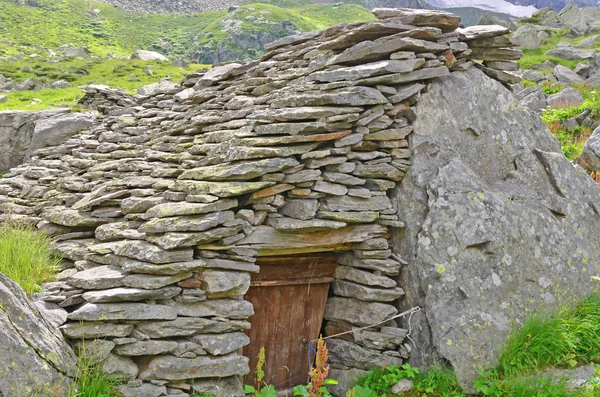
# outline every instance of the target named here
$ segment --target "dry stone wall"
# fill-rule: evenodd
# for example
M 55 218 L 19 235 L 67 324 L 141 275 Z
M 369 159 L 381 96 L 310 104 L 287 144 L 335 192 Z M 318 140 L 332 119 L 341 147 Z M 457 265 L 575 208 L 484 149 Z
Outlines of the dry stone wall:
M 67 309 L 69 321 L 60 328 L 78 350 L 86 349 L 111 377 L 126 381 L 119 389 L 127 396 L 188 395 L 191 391 L 229 396 L 243 395 L 239 376 L 249 373 L 248 359 L 237 352 L 250 342 L 245 334 L 254 308 L 243 298 L 250 285 L 250 274 L 259 271 L 255 257 L 268 253 L 344 249 L 325 311 L 325 332 L 329 334 L 377 323 L 398 313 L 398 301 L 405 293 L 395 279 L 406 262 L 389 248 L 390 231 L 404 226 L 397 216 L 399 203 L 390 195 L 411 165 L 410 137 L 416 117 L 414 106 L 430 81 L 472 67 L 473 55 L 491 62 L 481 67 L 485 73 L 509 85 L 515 77 L 505 70 L 519 54 L 503 37 L 509 30 L 498 26 L 458 29 L 459 17 L 441 11 L 375 10 L 378 21 L 336 26 L 324 31 L 285 38 L 266 47 L 269 52 L 259 61 L 247 64 L 228 64 L 187 78 L 182 87 L 118 107 L 107 89 L 90 89 L 84 101 L 103 104 L 104 118 L 92 128 L 59 145 L 38 150 L 30 163 L 13 169 L 0 183 L 0 210 L 5 218 L 27 221 L 55 237 L 55 248 L 64 256 L 59 281 L 48 284 L 38 298 Z M 342 374 L 351 369 L 364 370 L 385 364 L 402 364 L 411 348 L 404 340 L 406 333 L 393 322 L 328 342 L 331 365 Z

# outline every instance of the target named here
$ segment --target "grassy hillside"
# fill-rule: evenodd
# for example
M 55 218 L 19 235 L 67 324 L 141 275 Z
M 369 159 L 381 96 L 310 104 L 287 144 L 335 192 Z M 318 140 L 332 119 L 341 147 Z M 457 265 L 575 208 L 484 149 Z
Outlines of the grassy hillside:
M 366 8 L 353 4 L 311 4 L 278 0 L 277 4 L 255 3 L 246 4 L 234 12 L 217 11 L 187 15 L 164 15 L 133 13 L 91 0 L 38 0 L 39 6 L 22 5 L 13 0 L 0 0 L 0 75 L 19 84 L 32 76 L 45 85 L 57 80 L 67 80 L 73 87 L 54 90 L 24 91 L 4 93 L 0 95 L 8 95 L 8 101 L 0 104 L 0 110 L 19 109 L 33 110 L 52 107 L 73 105 L 82 94 L 81 88 L 89 84 L 103 84 L 133 92 L 141 86 L 168 77 L 175 81 L 192 72 L 213 62 L 256 58 L 263 53 L 262 46 L 267 42 L 297 31 L 321 30 L 338 23 L 373 20 L 374 16 Z M 194 62 L 187 68 L 176 67 L 164 62 L 132 61 L 126 58 L 136 49 L 146 49 L 160 52 L 172 58 L 185 58 Z M 88 59 L 65 59 L 55 55 L 58 47 L 67 43 L 88 48 L 92 54 Z
M 330 4 L 314 4 L 285 8 L 270 4 L 245 4 L 237 12 L 229 14 L 225 11 L 217 11 L 187 15 L 136 14 L 93 1 L 83 0 L 40 0 L 40 7 L 21 5 L 11 0 L 2 0 L 0 6 L 0 56 L 11 55 L 18 51 L 25 53 L 34 52 L 42 47 L 55 48 L 66 43 L 87 47 L 97 55 L 115 54 L 125 55 L 138 48 L 154 50 L 175 57 L 182 57 L 193 53 L 198 47 L 205 46 L 213 47 L 220 43 L 227 44 L 229 34 L 223 31 L 222 22 L 227 19 L 230 25 L 241 25 L 239 33 L 252 37 L 255 32 L 267 29 L 269 24 L 290 20 L 296 29 L 306 31 L 325 28 L 338 23 L 362 21 L 373 19 L 372 13 L 360 6 L 350 4 L 337 6 Z M 10 47 L 6 41 L 15 45 Z

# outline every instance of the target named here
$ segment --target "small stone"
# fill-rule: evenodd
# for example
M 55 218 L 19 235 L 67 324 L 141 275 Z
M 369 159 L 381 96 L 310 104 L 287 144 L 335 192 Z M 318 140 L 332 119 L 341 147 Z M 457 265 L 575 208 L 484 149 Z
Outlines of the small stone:
M 314 218 L 320 205 L 316 199 L 288 199 L 283 206 L 280 211 L 281 214 L 295 219 L 306 220 Z
M 247 292 L 250 286 L 250 275 L 246 273 L 208 269 L 198 274 L 198 278 L 202 284 L 202 288 L 206 293 L 208 298 L 218 298 L 242 296 Z
M 94 268 L 76 273 L 69 278 L 68 283 L 76 287 L 88 290 L 99 290 L 119 287 L 123 285 L 123 279 L 127 276 L 120 268 L 113 266 L 100 266 Z
M 324 181 L 317 181 L 312 190 L 329 194 L 336 196 L 344 196 L 348 192 L 348 188 L 344 185 L 332 183 Z
M 392 387 L 391 392 L 395 394 L 400 394 L 411 391 L 412 390 L 414 386 L 414 382 L 412 380 L 406 379 L 401 379 Z
M 149 340 L 147 341 L 141 341 L 117 347 L 114 353 L 124 356 L 151 356 L 169 353 L 173 352 L 177 347 L 178 345 L 176 341 Z
M 118 356 L 111 353 L 101 366 L 101 370 L 108 379 L 123 381 L 134 379 L 138 375 L 139 369 L 138 367 L 130 358 Z
M 200 345 L 210 354 L 214 356 L 227 354 L 235 351 L 249 344 L 251 339 L 243 332 L 236 332 L 234 333 L 228 333 L 220 335 L 206 335 L 208 334 L 194 336 L 192 340 Z

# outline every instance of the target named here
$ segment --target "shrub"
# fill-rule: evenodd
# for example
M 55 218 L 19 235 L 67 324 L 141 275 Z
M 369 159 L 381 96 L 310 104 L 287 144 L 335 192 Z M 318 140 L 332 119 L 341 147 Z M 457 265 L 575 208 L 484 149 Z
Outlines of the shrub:
M 40 289 L 41 285 L 45 282 L 52 281 L 57 271 L 60 258 L 53 254 L 50 248 L 51 239 L 46 235 L 30 228 L 7 225 L 0 227 L 0 272 L 19 284 L 29 296 Z

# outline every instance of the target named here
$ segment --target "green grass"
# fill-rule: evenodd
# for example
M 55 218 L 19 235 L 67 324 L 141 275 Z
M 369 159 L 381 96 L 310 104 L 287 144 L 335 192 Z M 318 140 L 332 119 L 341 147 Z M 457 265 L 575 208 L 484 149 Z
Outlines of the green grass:
M 511 376 L 527 374 L 535 370 L 559 366 L 573 367 L 581 363 L 587 363 L 597 361 L 600 355 L 600 295 L 596 294 L 583 299 L 581 303 L 574 307 L 565 307 L 555 313 L 545 312 L 532 316 L 518 329 L 511 334 L 499 356 L 498 363 L 498 372 L 506 376 Z
M 38 291 L 43 283 L 54 279 L 60 259 L 51 252 L 50 245 L 50 238 L 44 234 L 28 228 L 5 225 L 0 228 L 0 272 L 20 285 L 29 296 Z
M 151 61 L 95 58 L 86 60 L 78 59 L 66 61 L 59 64 L 55 63 L 47 63 L 41 60 L 0 63 L 0 73 L 6 77 L 10 77 L 17 82 L 21 82 L 30 77 L 35 77 L 43 83 L 47 83 L 61 79 L 69 82 L 74 87 L 63 89 L 45 89 L 38 91 L 20 91 L 5 93 L 8 97 L 8 101 L 0 105 L 0 110 L 36 110 L 57 107 L 73 106 L 83 94 L 81 87 L 91 84 L 100 84 L 120 88 L 133 95 L 142 86 L 156 82 L 163 78 L 170 77 L 172 81 L 179 82 L 185 75 L 202 68 L 208 68 L 210 65 L 191 64 L 186 68 L 172 66 L 167 62 L 155 62 Z M 21 68 L 26 64 L 32 68 L 33 72 L 22 72 Z M 145 74 L 142 69 L 152 70 L 153 76 Z M 80 70 L 82 74 L 71 73 L 70 70 Z
M 22 6 L 15 0 L 0 1 L 0 74 L 19 83 L 33 76 L 45 84 L 61 79 L 68 81 L 73 87 L 69 89 L 14 92 L 8 93 L 8 102 L 0 105 L 0 110 L 36 110 L 57 107 L 73 106 L 83 93 L 76 88 L 91 84 L 104 84 L 133 93 L 140 87 L 170 76 L 175 83 L 187 74 L 208 65 L 192 64 L 186 69 L 171 66 L 167 63 L 124 60 L 136 49 L 154 50 L 175 58 L 184 58 L 209 63 L 215 51 L 225 49 L 243 59 L 256 59 L 264 53 L 263 49 L 247 48 L 243 42 L 234 41 L 223 25 L 237 26 L 236 34 L 249 40 L 282 37 L 288 34 L 281 22 L 289 20 L 295 29 L 302 31 L 320 30 L 344 22 L 363 22 L 375 19 L 367 9 L 355 4 L 310 4 L 306 1 L 287 3 L 283 0 L 277 4 L 249 3 L 229 14 L 226 10 L 185 15 L 143 14 L 133 13 L 91 0 L 39 0 L 41 7 Z M 87 47 L 94 55 L 88 59 L 65 60 L 58 63 L 46 62 L 51 57 L 48 50 L 54 50 L 66 43 Z M 154 75 L 149 76 L 143 72 L 144 68 L 152 70 Z M 22 72 L 24 66 L 33 68 L 33 72 Z M 14 54 L 20 54 L 24 59 L 15 61 Z M 29 54 L 39 54 L 41 58 L 29 58 Z
M 574 160 L 580 156 L 584 145 L 587 139 L 593 132 L 591 128 L 583 126 L 578 126 L 570 132 L 562 126 L 562 122 L 580 115 L 587 109 L 591 110 L 589 117 L 596 120 L 600 120 L 600 90 L 593 89 L 585 85 L 577 85 L 574 87 L 579 90 L 585 102 L 579 106 L 573 106 L 565 108 L 548 108 L 542 111 L 542 119 L 546 124 L 552 133 L 556 136 L 560 143 L 565 156 L 571 160 Z M 551 83 L 545 83 L 541 85 L 547 95 L 549 95 L 560 91 L 565 87 L 561 84 Z
M 588 382 L 588 387 L 575 392 L 569 391 L 566 379 L 543 375 L 541 371 L 553 368 L 571 368 L 600 361 L 600 294 L 596 293 L 582 299 L 578 304 L 551 310 L 546 310 L 532 315 L 520 326 L 514 328 L 501 349 L 496 367 L 479 371 L 479 377 L 474 382 L 474 387 L 480 395 L 494 397 L 597 397 L 600 393 L 600 368 L 596 367 L 597 376 Z M 387 397 L 396 396 L 390 393 L 391 388 L 398 379 L 408 378 L 414 380 L 413 390 L 397 397 L 467 397 L 459 386 L 455 374 L 450 370 L 438 364 L 424 371 L 404 365 L 400 370 L 394 366 L 375 369 L 357 381 L 355 389 L 348 395 L 352 397 Z
M 11 45 L 0 43 L 0 56 L 10 56 L 17 52 L 28 54 L 42 52 L 44 47 L 54 49 L 65 43 L 88 47 L 95 55 L 105 55 L 113 53 L 119 56 L 130 55 L 133 50 L 142 48 L 158 51 L 174 57 L 196 57 L 206 45 L 214 48 L 218 46 L 235 47 L 227 33 L 223 31 L 221 22 L 226 19 L 241 24 L 242 30 L 239 34 L 254 38 L 258 32 L 274 28 L 273 22 L 291 21 L 297 29 L 304 31 L 323 29 L 338 23 L 373 20 L 374 16 L 366 8 L 353 4 L 336 5 L 330 4 L 309 4 L 286 8 L 282 8 L 272 4 L 256 3 L 246 4 L 234 13 L 229 13 L 225 10 L 186 15 L 144 14 L 132 13 L 90 0 L 40 0 L 43 7 L 32 7 L 5 0 L 0 3 L 0 39 L 9 41 Z M 282 35 L 286 33 L 282 30 L 273 33 Z
M 586 64 L 588 61 L 576 60 L 568 60 L 556 57 L 545 55 L 545 53 L 555 48 L 557 44 L 563 41 L 569 42 L 575 44 L 577 44 L 584 39 L 591 36 L 591 35 L 586 36 L 574 39 L 566 37 L 568 31 L 562 30 L 554 30 L 554 37 L 550 37 L 545 44 L 541 45 L 540 48 L 533 50 L 523 50 L 523 56 L 519 61 L 521 68 L 525 70 L 529 69 L 533 69 L 534 66 L 542 63 L 548 60 L 567 67 L 573 70 L 579 63 Z
M 103 373 L 98 365 L 91 362 L 86 355 L 85 351 L 79 352 L 77 371 L 73 383 L 68 392 L 68 397 L 117 397 L 122 396 L 115 389 L 119 382 L 109 378 Z

